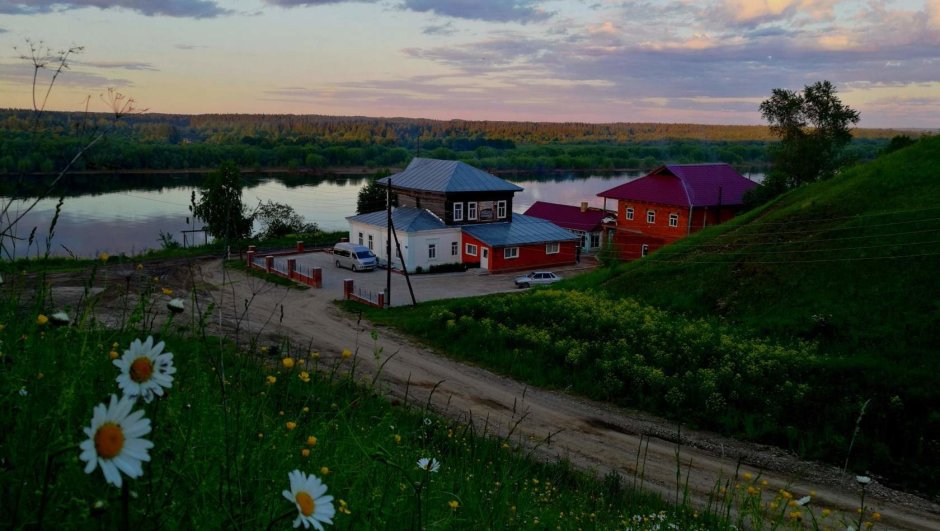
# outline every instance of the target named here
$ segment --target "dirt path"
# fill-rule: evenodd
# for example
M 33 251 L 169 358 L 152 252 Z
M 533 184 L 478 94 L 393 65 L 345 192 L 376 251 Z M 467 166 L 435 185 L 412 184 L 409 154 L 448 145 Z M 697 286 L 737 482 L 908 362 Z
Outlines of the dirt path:
M 230 335 L 235 329 L 243 340 L 249 334 L 275 344 L 281 337 L 319 351 L 326 360 L 347 348 L 358 349 L 359 371 L 374 374 L 378 367 L 371 353 L 376 346 L 383 349 L 382 361 L 394 352 L 395 356 L 384 366 L 380 381 L 389 394 L 403 400 L 407 388 L 410 402 L 425 403 L 428 399 L 437 412 L 465 421 L 469 420 L 503 436 L 512 432 L 512 442 L 534 448 L 535 455 L 543 460 L 569 459 L 575 466 L 604 474 L 613 469 L 621 474 L 628 484 L 634 481 L 638 451 L 644 453 L 639 465 L 644 487 L 671 499 L 676 495 L 677 425 L 653 416 L 563 394 L 529 387 L 486 370 L 453 361 L 387 329 L 379 329 L 377 346 L 368 334 L 375 327 L 337 309 L 331 295 L 317 290 L 302 291 L 276 286 L 231 269 L 224 279 L 220 260 L 198 263 L 193 270 L 194 283 L 201 300 L 217 304 L 210 326 Z M 693 503 L 704 504 L 716 486 L 734 474 L 740 460 L 740 472 L 748 471 L 768 481 L 767 493 L 784 488 L 799 497 L 814 492 L 812 505 L 817 511 L 824 507 L 843 511 L 854 519 L 860 496 L 853 477 L 843 477 L 837 468 L 800 460 L 778 448 L 741 442 L 715 434 L 682 429 L 680 451 L 683 489 L 686 481 Z M 866 507 L 882 514 L 881 528 L 914 529 L 940 529 L 940 506 L 910 494 L 892 490 L 874 481 L 867 490 Z M 162 277 L 173 287 L 185 290 L 190 284 L 190 268 L 163 265 Z

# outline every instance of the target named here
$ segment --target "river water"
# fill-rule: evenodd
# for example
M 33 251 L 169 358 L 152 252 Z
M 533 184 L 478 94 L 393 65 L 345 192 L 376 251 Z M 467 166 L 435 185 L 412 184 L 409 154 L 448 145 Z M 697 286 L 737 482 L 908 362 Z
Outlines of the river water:
M 65 197 L 51 239 L 49 234 L 58 198 L 41 200 L 15 227 L 17 241 L 4 241 L 4 258 L 42 255 L 49 248 L 53 256 L 95 257 L 101 253 L 133 255 L 149 249 L 160 249 L 160 233 L 167 233 L 180 243 L 203 243 L 204 233 L 186 233 L 182 231 L 201 228 L 201 223 L 193 224 L 189 209 L 195 184 L 170 184 L 162 188 L 134 189 Z M 243 203 L 252 207 L 260 201 L 270 200 L 290 205 L 309 222 L 316 222 L 323 230 L 344 230 L 348 228 L 346 217 L 355 214 L 358 192 L 369 180 L 363 177 L 329 178 L 291 176 L 284 180 L 273 177 L 262 178 L 243 189 Z M 585 200 L 593 206 L 603 206 L 603 199 L 596 194 L 642 175 L 630 172 L 611 175 L 564 173 L 548 176 L 502 176 L 525 189 L 515 195 L 514 212 L 522 213 L 537 200 L 575 205 Z M 15 218 L 32 200 L 0 198 L 0 204 L 9 205 L 8 217 Z M 29 244 L 29 235 L 35 229 L 33 241 Z M 4 219 L 0 224 L 5 227 L 10 219 Z

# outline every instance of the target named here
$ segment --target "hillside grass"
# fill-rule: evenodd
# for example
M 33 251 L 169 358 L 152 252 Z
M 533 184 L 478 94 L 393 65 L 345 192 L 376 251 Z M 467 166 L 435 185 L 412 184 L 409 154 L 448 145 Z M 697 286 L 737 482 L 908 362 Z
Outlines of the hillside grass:
M 412 309 L 368 310 L 369 319 L 399 327 L 455 357 L 484 365 L 522 380 L 643 409 L 747 439 L 778 444 L 804 456 L 883 476 L 886 482 L 936 495 L 940 473 L 940 377 L 935 370 L 940 316 L 940 207 L 935 204 L 940 191 L 935 169 L 940 162 L 940 138 L 928 138 L 909 148 L 848 170 L 832 180 L 798 189 L 762 208 L 667 247 L 645 259 L 595 271 L 546 289 L 520 294 L 431 302 Z

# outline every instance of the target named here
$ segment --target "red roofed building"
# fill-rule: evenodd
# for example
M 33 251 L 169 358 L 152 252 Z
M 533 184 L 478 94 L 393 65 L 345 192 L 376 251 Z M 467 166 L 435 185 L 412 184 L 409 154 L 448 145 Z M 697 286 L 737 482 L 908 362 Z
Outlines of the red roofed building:
M 663 246 L 708 226 L 718 224 L 734 217 L 742 209 L 744 193 L 758 185 L 736 172 L 728 163 L 665 165 L 640 178 L 600 193 L 607 209 L 607 199 L 617 201 L 616 222 L 605 226 L 622 259 L 629 260 L 639 258 Z
M 581 207 L 547 202 L 537 201 L 523 214 L 550 221 L 580 237 L 581 252 L 590 252 L 599 248 L 601 244 L 601 238 L 603 230 L 603 220 L 608 217 L 614 217 L 614 212 L 588 206 L 586 202 L 581 203 Z

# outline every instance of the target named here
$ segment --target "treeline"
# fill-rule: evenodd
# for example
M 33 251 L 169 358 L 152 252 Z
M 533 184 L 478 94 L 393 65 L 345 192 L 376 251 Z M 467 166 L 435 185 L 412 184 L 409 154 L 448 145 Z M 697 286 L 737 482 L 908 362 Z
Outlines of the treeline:
M 421 119 L 275 115 L 129 115 L 118 121 L 104 114 L 49 112 L 37 119 L 26 110 L 1 110 L 0 115 L 0 174 L 17 175 L 54 172 L 64 167 L 93 134 L 108 127 L 109 135 L 74 166 L 76 171 L 181 170 L 214 168 L 229 160 L 246 169 L 285 168 L 292 170 L 346 167 L 397 168 L 405 166 L 414 155 L 462 161 L 492 171 L 511 170 L 540 172 L 558 170 L 650 169 L 663 163 L 729 162 L 743 171 L 767 168 L 769 135 L 767 127 L 687 124 L 608 124 L 425 120 Z M 870 160 L 881 150 L 894 130 L 859 130 L 848 155 L 855 160 Z

